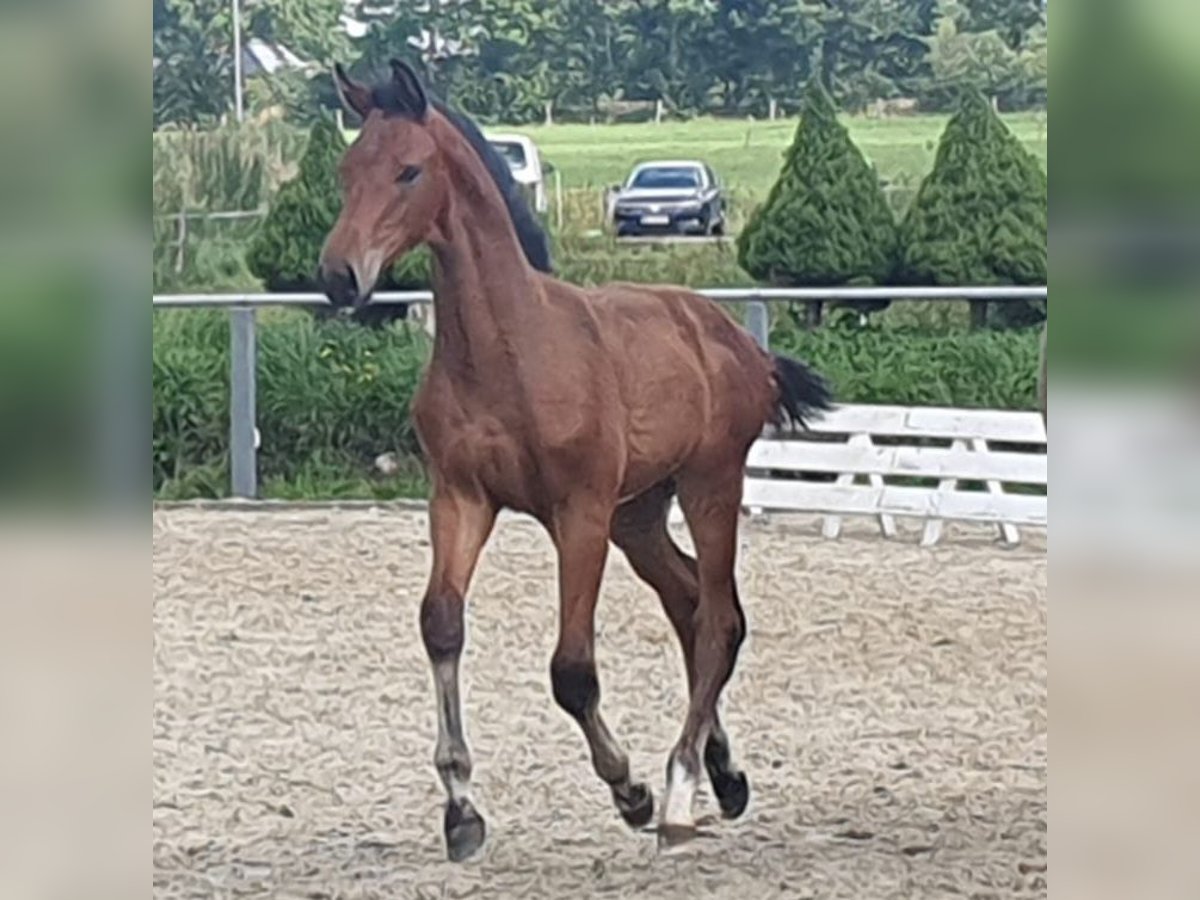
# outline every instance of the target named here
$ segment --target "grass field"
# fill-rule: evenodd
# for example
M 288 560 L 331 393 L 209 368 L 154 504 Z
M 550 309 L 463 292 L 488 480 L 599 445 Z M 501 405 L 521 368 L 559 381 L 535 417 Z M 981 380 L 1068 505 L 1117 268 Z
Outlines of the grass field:
M 782 155 L 794 136 L 797 120 L 788 119 L 772 122 L 706 118 L 683 122 L 619 125 L 570 125 L 493 129 L 527 134 L 539 145 L 545 158 L 561 169 L 564 187 L 601 186 L 623 180 L 633 163 L 652 158 L 700 158 L 708 162 L 727 183 L 754 195 L 765 195 L 778 175 Z M 931 169 L 937 144 L 948 117 L 941 114 L 889 119 L 843 118 L 853 139 L 886 181 L 911 180 L 913 185 Z M 1003 116 L 1008 128 L 1045 164 L 1047 153 L 1047 121 L 1045 113 L 1024 113 Z

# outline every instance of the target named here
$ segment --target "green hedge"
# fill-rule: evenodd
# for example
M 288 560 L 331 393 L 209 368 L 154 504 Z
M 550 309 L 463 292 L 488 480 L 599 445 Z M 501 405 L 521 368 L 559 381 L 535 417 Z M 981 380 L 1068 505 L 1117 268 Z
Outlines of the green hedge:
M 258 462 L 262 495 L 281 498 L 421 496 L 426 486 L 409 414 L 410 402 L 429 352 L 428 338 L 419 329 L 400 323 L 381 329 L 365 329 L 340 320 L 318 321 L 298 310 L 260 312 L 258 335 L 258 426 L 263 440 Z M 889 324 L 858 325 L 849 314 L 830 327 L 806 332 L 781 315 L 772 334 L 773 349 L 805 359 L 832 381 L 839 402 L 1036 409 L 1037 330 L 1003 331 L 928 330 Z M 228 318 L 218 311 L 166 311 L 155 314 L 153 353 L 153 486 L 160 498 L 215 497 L 228 492 Z M 373 469 L 376 456 L 392 451 L 401 462 L 400 472 L 386 477 Z
M 854 316 L 844 315 L 835 325 L 807 332 L 783 316 L 772 329 L 771 349 L 804 359 L 831 382 L 837 402 L 1006 409 L 1036 409 L 1036 379 L 1038 368 L 1038 329 L 929 332 L 913 328 L 857 323 Z
M 428 353 L 428 340 L 421 330 L 400 324 L 369 330 L 341 320 L 317 321 L 297 310 L 261 314 L 258 332 L 257 417 L 262 443 L 258 459 L 262 494 L 275 497 L 348 496 L 388 497 L 423 494 L 425 486 L 408 409 Z M 220 496 L 227 492 L 228 378 L 228 322 L 224 312 L 174 311 L 155 314 L 153 354 L 153 484 L 156 495 L 167 498 Z M 404 464 L 397 475 L 385 478 L 373 470 L 376 455 L 393 451 Z

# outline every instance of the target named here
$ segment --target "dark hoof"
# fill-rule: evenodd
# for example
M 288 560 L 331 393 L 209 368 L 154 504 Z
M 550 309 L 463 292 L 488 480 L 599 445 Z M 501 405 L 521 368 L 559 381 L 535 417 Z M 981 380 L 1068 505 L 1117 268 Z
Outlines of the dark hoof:
M 486 827 L 483 819 L 470 803 L 464 800 L 460 803 L 450 802 L 446 808 L 444 826 L 449 861 L 459 862 L 468 858 L 478 851 L 485 841 Z
M 632 828 L 640 828 L 648 824 L 653 817 L 654 807 L 653 792 L 643 783 L 638 783 L 631 786 L 629 798 L 617 798 L 618 809 L 625 822 Z
M 746 775 L 742 772 L 720 774 L 712 779 L 714 791 L 717 797 L 723 815 L 728 819 L 734 819 L 740 816 L 745 810 L 748 804 L 749 794 L 749 787 Z

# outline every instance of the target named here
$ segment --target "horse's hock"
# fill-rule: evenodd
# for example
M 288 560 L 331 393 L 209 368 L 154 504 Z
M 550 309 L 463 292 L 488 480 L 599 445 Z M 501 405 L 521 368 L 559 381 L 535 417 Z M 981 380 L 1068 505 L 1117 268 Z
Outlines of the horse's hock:
M 438 831 L 444 795 L 431 765 L 435 728 L 428 664 L 417 632 L 417 610 L 429 563 L 425 512 L 389 509 L 232 512 L 174 509 L 155 512 L 154 894 L 159 897 L 259 894 L 272 896 L 785 897 L 1046 896 L 1046 628 L 1044 536 L 1035 530 L 1016 549 L 997 550 L 993 528 L 947 523 L 939 546 L 924 549 L 912 540 L 881 541 L 871 520 L 848 520 L 839 541 L 822 540 L 814 520 L 750 520 L 742 528 L 741 589 L 751 632 L 724 704 L 724 718 L 754 790 L 744 819 L 724 823 L 706 785 L 699 812 L 719 819 L 677 856 L 658 856 L 653 835 L 629 832 L 596 779 L 576 728 L 550 697 L 548 667 L 556 632 L 555 560 L 541 529 L 523 517 L 503 516 L 472 586 L 464 677 L 477 802 L 489 821 L 489 843 L 477 864 L 450 867 Z M 634 774 L 661 792 L 662 762 L 676 736 L 686 695 L 678 647 L 655 598 L 613 553 L 601 597 L 598 648 L 604 711 L 631 754 Z

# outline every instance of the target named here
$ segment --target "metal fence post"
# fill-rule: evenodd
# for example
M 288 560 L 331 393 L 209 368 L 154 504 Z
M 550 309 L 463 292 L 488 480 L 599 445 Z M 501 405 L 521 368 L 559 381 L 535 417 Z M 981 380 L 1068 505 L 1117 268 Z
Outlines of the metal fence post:
M 249 306 L 231 309 L 230 404 L 230 463 L 232 492 L 234 496 L 253 500 L 257 495 L 256 448 L 256 359 L 255 310 Z
M 747 328 L 763 350 L 769 350 L 769 316 L 767 304 L 763 300 L 752 299 L 746 304 L 747 318 Z

